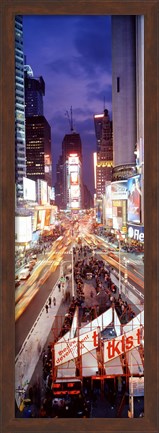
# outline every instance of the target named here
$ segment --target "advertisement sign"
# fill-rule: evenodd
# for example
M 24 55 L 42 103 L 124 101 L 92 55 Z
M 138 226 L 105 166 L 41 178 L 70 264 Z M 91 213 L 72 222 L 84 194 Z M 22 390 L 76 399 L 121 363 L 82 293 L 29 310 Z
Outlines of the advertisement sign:
M 69 166 L 73 165 L 71 166 L 75 165 L 75 167 L 73 167 L 72 166 L 72 171 L 77 171 L 76 170 L 79 163 L 79 156 L 78 158 L 77 154 L 70 154 L 70 156 L 68 158 Z M 73 169 L 75 168 L 75 170 Z
M 128 216 L 127 218 L 129 222 L 131 222 L 140 223 L 141 219 L 141 175 L 137 175 L 133 177 L 129 179 L 128 179 L 127 183 L 128 187 L 128 197 L 127 204 L 128 202 L 127 209 Z
M 126 227 L 126 200 L 113 200 L 112 203 L 112 207 L 113 223 L 113 227 L 114 229 L 119 230 L 123 229 L 123 227 Z
M 80 189 L 79 185 L 76 186 L 72 185 L 70 189 L 70 196 L 72 200 L 75 199 L 79 199 L 80 197 Z
M 32 219 L 32 228 L 33 232 L 35 232 L 37 228 L 37 211 L 34 211 L 34 213 Z
M 55 187 L 52 187 L 50 193 L 50 200 L 55 201 Z
M 128 194 L 127 184 L 127 180 L 123 180 L 125 181 L 112 182 L 111 185 L 111 196 L 112 200 L 127 200 Z
M 41 190 L 41 198 L 40 202 L 42 205 L 47 204 L 47 182 L 42 180 L 40 180 Z
M 51 173 L 52 169 L 51 159 L 49 154 L 45 154 L 44 157 L 44 169 L 45 173 Z
M 135 347 L 139 346 L 141 342 L 140 340 L 141 340 L 140 328 L 136 328 L 135 330 L 131 331 L 119 336 L 116 338 L 104 342 L 104 362 L 107 362 L 119 356 Z
M 45 210 L 38 210 L 37 219 L 37 230 L 40 230 L 44 228 L 45 216 Z
M 15 242 L 18 243 L 26 243 L 31 241 L 32 239 L 32 217 L 30 216 L 15 216 Z
M 36 184 L 34 180 L 29 179 L 25 177 L 23 177 L 23 196 L 24 200 L 33 201 L 35 202 L 36 200 Z
M 46 209 L 45 214 L 45 221 L 44 226 L 46 227 L 50 226 L 50 221 L 51 209 Z
M 75 172 L 71 172 L 70 175 L 70 184 L 73 185 L 78 185 L 79 184 L 78 173 L 74 171 Z
M 71 360 L 78 357 L 78 338 L 76 337 L 65 341 L 59 342 L 54 345 L 55 365 L 56 366 L 60 365 Z M 95 348 L 98 347 L 98 328 L 94 330 L 80 335 L 79 338 L 79 351 L 80 355 L 82 355 L 88 352 L 89 352 Z
M 112 204 L 111 189 L 111 185 L 108 185 L 106 188 L 106 221 L 108 218 L 112 218 Z
M 77 154 L 70 154 L 70 156 L 68 158 L 68 180 L 67 178 L 69 193 L 69 202 L 68 204 L 69 208 L 74 209 L 78 209 L 80 206 L 81 195 L 80 184 L 80 165 L 79 156 L 78 158 Z
M 51 209 L 50 216 L 50 225 L 54 225 L 55 223 L 55 221 L 56 217 L 55 219 L 56 213 L 54 209 Z
M 130 225 L 128 225 L 128 238 L 136 240 L 140 242 L 144 242 L 144 226 Z

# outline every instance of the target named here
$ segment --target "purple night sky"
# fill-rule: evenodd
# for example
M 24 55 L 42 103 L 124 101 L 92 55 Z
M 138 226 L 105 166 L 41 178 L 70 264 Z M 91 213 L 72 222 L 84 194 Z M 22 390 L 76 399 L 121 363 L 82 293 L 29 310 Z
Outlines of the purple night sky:
M 104 99 L 105 101 L 105 106 L 109 111 L 110 117 L 112 117 L 112 81 L 111 58 L 111 16 L 95 16 L 23 16 L 24 46 L 24 53 L 27 59 L 27 63 L 31 66 L 35 77 L 42 76 L 45 82 L 44 111 L 44 115 L 51 126 L 52 136 L 53 174 L 54 183 L 56 179 L 55 172 L 58 158 L 61 153 L 61 146 L 64 135 L 70 131 L 68 119 L 65 114 L 72 105 L 74 129 L 81 135 L 83 154 L 83 167 L 84 181 L 92 193 L 94 192 L 93 177 L 93 153 L 96 149 L 96 144 L 93 115 L 102 113 L 104 108 Z

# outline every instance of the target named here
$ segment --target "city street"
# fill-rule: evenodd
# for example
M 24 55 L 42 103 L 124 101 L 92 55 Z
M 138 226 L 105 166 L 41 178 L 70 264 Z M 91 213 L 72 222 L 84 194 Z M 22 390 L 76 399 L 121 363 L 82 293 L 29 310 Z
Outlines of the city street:
M 123 417 L 127 417 L 128 413 L 129 404 L 128 403 L 128 395 L 125 401 L 124 406 L 121 407 L 121 403 L 123 395 L 119 392 L 116 396 L 115 403 L 112 409 L 111 404 L 109 399 L 109 395 L 105 394 L 105 395 L 98 394 L 95 402 L 92 401 L 91 406 L 91 410 L 90 417 L 94 418 L 99 417 L 110 417 L 112 418 L 118 416 Z M 67 313 L 70 304 L 66 302 L 64 303 L 60 301 L 61 297 L 61 293 L 62 292 L 58 293 L 59 299 L 59 307 L 54 309 L 53 305 L 49 310 L 49 316 L 46 314 L 45 309 L 42 311 L 43 321 L 50 321 L 51 325 L 42 353 L 47 352 L 48 347 L 55 341 L 61 329 L 65 314 Z M 105 294 L 105 290 L 100 292 L 100 296 L 96 293 L 95 286 L 95 279 L 88 281 L 85 280 L 84 285 L 84 296 L 85 300 L 84 305 L 89 309 L 95 308 L 99 307 L 99 312 L 106 311 L 104 306 L 108 300 L 108 295 Z M 45 386 L 43 378 L 43 366 L 42 355 L 40 355 L 39 359 L 36 365 L 35 370 L 32 376 L 29 381 L 28 388 L 34 388 L 38 386 L 41 398 L 42 400 L 45 395 Z M 143 411 L 143 400 L 142 398 L 135 401 L 135 413 L 137 417 Z M 82 317 L 81 312 L 83 311 L 79 307 L 79 318 L 81 315 L 81 321 Z M 134 310 L 136 314 L 139 313 L 137 309 L 134 305 Z M 23 377 L 23 382 L 25 383 L 27 377 Z M 129 302 L 129 300 L 123 296 L 121 297 Z M 71 284 L 71 278 L 69 281 L 69 287 Z M 46 329 L 42 326 L 41 331 Z M 118 297 L 118 290 L 115 296 Z M 89 316 L 86 320 L 90 320 Z M 16 416 L 21 416 L 20 413 Z M 52 295 L 53 297 L 54 290 Z

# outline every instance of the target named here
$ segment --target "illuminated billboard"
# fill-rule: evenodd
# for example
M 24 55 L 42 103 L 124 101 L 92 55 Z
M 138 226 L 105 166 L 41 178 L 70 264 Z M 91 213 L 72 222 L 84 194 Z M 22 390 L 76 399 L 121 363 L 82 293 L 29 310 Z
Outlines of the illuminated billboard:
M 73 185 L 78 185 L 79 184 L 79 180 L 78 173 L 76 172 L 71 172 L 70 175 L 70 184 Z
M 133 177 L 128 179 L 127 183 L 128 187 L 128 191 L 127 210 L 127 218 L 128 222 L 140 223 L 141 221 L 141 175 L 137 175 Z
M 79 156 L 78 158 L 77 154 L 70 154 L 69 158 L 68 156 L 69 167 L 72 166 L 73 166 L 71 171 L 74 171 L 74 168 L 76 172 L 76 167 L 78 166 L 79 162 Z
M 69 196 L 69 200 L 68 207 L 72 209 L 77 209 L 80 207 L 81 197 L 80 178 L 80 161 L 78 156 L 76 155 L 78 154 L 70 154 L 70 156 L 68 158 L 68 184 Z
M 47 182 L 42 180 L 41 181 L 41 204 L 43 204 L 43 205 L 47 203 Z
M 79 185 L 76 186 L 72 185 L 70 189 L 70 195 L 71 199 L 79 199 L 80 195 L 80 189 Z
M 46 227 L 50 226 L 50 221 L 51 209 L 46 209 L 45 214 L 45 221 L 44 226 Z
M 105 212 L 106 216 L 106 219 L 112 218 L 112 204 L 111 189 L 111 185 L 108 185 L 106 188 L 106 214 Z
M 47 204 L 48 200 L 48 189 L 47 182 L 43 180 L 39 179 L 37 181 L 37 189 L 38 203 L 43 205 Z
M 55 224 L 56 214 L 56 210 L 55 209 L 51 209 L 50 218 L 50 225 L 54 225 Z
M 40 230 L 44 228 L 45 218 L 45 210 L 41 209 L 43 210 L 38 210 L 37 219 L 37 230 Z
M 125 181 L 112 182 L 111 185 L 111 199 L 114 200 L 126 200 L 128 195 L 127 184 L 127 180 L 123 180 Z
M 32 219 L 32 222 L 33 232 L 35 232 L 37 228 L 37 211 L 34 211 Z
M 32 239 L 32 220 L 31 216 L 16 216 L 15 219 L 15 243 L 27 243 L 31 241 Z
M 112 203 L 112 211 L 113 223 L 113 227 L 114 229 L 123 230 L 124 227 L 125 229 L 127 225 L 126 216 L 126 200 L 113 200 Z
M 23 196 L 24 200 L 33 201 L 35 202 L 36 200 L 36 184 L 34 180 L 29 179 L 25 177 L 23 177 Z

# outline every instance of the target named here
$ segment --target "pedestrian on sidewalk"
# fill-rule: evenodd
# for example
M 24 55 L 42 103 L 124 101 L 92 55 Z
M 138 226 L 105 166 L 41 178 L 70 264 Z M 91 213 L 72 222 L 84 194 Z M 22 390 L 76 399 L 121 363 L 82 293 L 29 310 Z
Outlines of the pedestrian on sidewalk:
M 45 305 L 46 313 L 48 313 L 48 305 L 47 304 Z
M 60 283 L 58 285 L 59 291 L 60 293 L 61 288 L 61 284 Z
M 53 301 L 54 306 L 56 306 L 56 298 L 54 296 Z
M 51 297 L 49 297 L 49 306 L 51 309 L 51 304 L 52 302 Z

